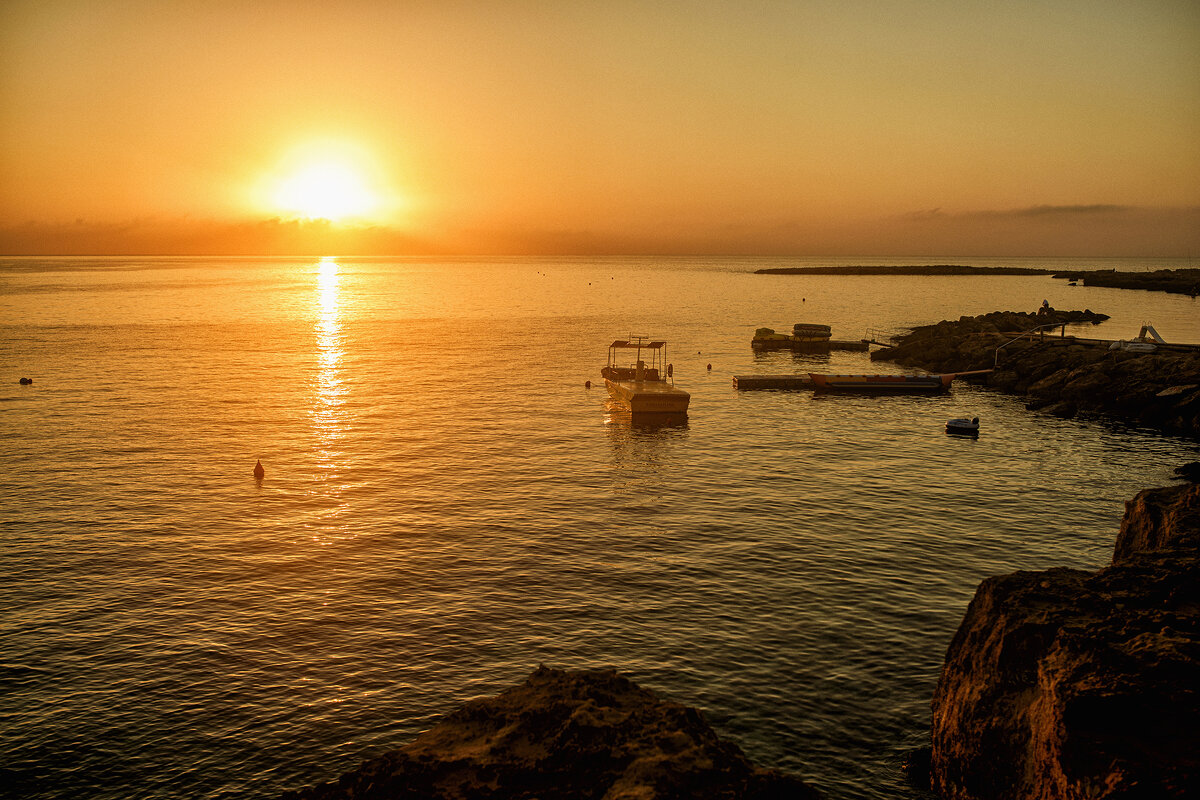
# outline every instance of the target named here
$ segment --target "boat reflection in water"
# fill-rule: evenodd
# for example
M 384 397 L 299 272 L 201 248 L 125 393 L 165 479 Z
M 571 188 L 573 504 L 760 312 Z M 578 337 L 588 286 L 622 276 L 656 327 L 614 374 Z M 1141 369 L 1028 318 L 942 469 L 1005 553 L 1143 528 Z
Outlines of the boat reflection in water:
M 677 473 L 678 463 L 674 454 L 677 447 L 689 437 L 687 415 L 635 415 L 612 399 L 605 403 L 605 428 L 611 447 L 610 489 L 616 502 L 614 508 L 641 514 L 661 511 L 664 501 L 678 492 L 678 485 L 672 477 Z
M 648 433 L 674 429 L 686 430 L 688 426 L 688 415 L 684 413 L 661 412 L 653 413 L 634 413 L 618 401 L 611 399 L 605 403 L 605 422 L 611 429 Z

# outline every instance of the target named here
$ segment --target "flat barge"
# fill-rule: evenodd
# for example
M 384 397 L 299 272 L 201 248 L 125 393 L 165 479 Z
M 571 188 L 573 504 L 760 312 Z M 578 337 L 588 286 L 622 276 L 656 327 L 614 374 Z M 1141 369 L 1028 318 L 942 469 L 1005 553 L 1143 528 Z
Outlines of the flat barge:
M 789 390 L 814 389 L 814 383 L 807 373 L 802 375 L 746 375 L 733 377 L 733 388 L 739 390 Z

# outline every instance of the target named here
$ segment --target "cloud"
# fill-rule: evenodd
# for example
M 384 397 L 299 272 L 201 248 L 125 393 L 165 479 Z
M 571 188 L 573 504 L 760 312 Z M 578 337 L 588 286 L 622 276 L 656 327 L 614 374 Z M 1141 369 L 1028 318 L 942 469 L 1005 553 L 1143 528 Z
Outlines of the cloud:
M 388 227 L 335 225 L 326 220 L 291 220 L 279 218 L 233 221 L 195 219 L 140 218 L 117 223 L 91 222 L 79 219 L 72 223 L 27 222 L 23 224 L 0 227 L 0 253 L 11 255 L 302 255 L 337 254 L 341 255 L 398 254 L 429 251 L 427 244 L 403 232 Z
M 799 212 L 780 217 L 709 222 L 680 220 L 673 224 L 617 225 L 564 229 L 511 226 L 503 228 L 449 224 L 415 233 L 390 227 L 335 225 L 323 220 L 264 219 L 233 221 L 145 218 L 121 222 L 28 223 L 0 227 L 0 255 L 142 255 L 353 256 L 690 254 L 701 255 L 854 255 L 1037 256 L 1127 256 L 1180 257 L 1200 254 L 1200 206 L 1159 208 L 1099 204 L 1037 205 L 1013 209 L 948 212 L 939 207 L 883 218 L 835 219 L 808 217 Z
M 953 213 L 944 212 L 940 207 L 926 210 L 919 210 L 906 213 L 903 218 L 916 221 L 941 221 L 954 219 L 1041 218 L 1069 217 L 1106 214 L 1137 213 L 1138 207 L 1109 204 L 1088 204 L 1086 205 L 1037 205 L 1021 208 L 998 210 L 982 210 Z
M 939 207 L 909 212 L 894 218 L 882 227 L 895 243 L 907 243 L 911 249 L 896 252 L 931 252 L 985 255 L 1060 256 L 1139 256 L 1177 257 L 1200 253 L 1200 206 L 1156 207 L 1107 204 L 1074 204 L 1070 205 L 1036 205 L 1007 209 L 991 209 L 948 212 Z

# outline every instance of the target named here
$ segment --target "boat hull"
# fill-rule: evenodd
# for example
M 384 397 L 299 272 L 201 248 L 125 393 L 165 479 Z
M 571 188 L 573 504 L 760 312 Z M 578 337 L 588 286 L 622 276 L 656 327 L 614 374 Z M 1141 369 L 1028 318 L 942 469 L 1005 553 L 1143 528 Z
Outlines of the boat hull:
M 934 392 L 948 390 L 955 374 L 927 375 L 830 375 L 810 373 L 816 391 L 857 391 L 880 392 Z
M 979 425 L 978 418 L 971 419 L 963 418 L 955 418 L 947 421 L 946 426 L 946 433 L 953 435 L 974 437 L 979 435 Z
M 605 384 L 612 399 L 634 414 L 644 415 L 651 414 L 661 414 L 682 415 L 686 414 L 690 400 L 690 394 L 663 381 L 615 381 L 605 378 Z

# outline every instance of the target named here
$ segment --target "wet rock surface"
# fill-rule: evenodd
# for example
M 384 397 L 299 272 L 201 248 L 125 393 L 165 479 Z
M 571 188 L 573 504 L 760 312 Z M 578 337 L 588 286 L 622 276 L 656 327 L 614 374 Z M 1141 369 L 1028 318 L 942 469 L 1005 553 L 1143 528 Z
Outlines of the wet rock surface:
M 978 800 L 986 798 L 1179 798 L 1200 796 L 1200 484 L 1146 490 L 1128 503 L 1112 566 L 1094 572 L 1066 569 L 1016 573 L 984 580 L 950 646 L 933 702 L 931 786 L 943 798 Z
M 525 799 L 666 800 L 670 798 L 782 800 L 817 798 L 817 793 L 797 778 L 753 766 L 736 745 L 720 740 L 696 709 L 661 699 L 612 670 L 570 672 L 539 667 L 523 684 L 495 696 L 470 701 L 407 746 L 366 762 L 338 780 L 284 795 L 285 800 L 381 799 L 424 800 Z
M 995 389 L 1027 396 L 1030 409 L 1068 418 L 1080 412 L 1104 414 L 1178 435 L 1200 436 L 1200 350 L 1163 347 L 1149 354 L 1108 349 L 1107 344 L 1096 344 L 1054 332 L 1035 334 L 1013 341 L 1011 335 L 1043 325 L 1099 323 L 1108 317 L 1088 311 L 1052 311 L 1042 314 L 999 312 L 916 328 L 896 341 L 896 346 L 871 353 L 872 360 L 888 360 L 937 373 L 994 370 L 978 379 Z

